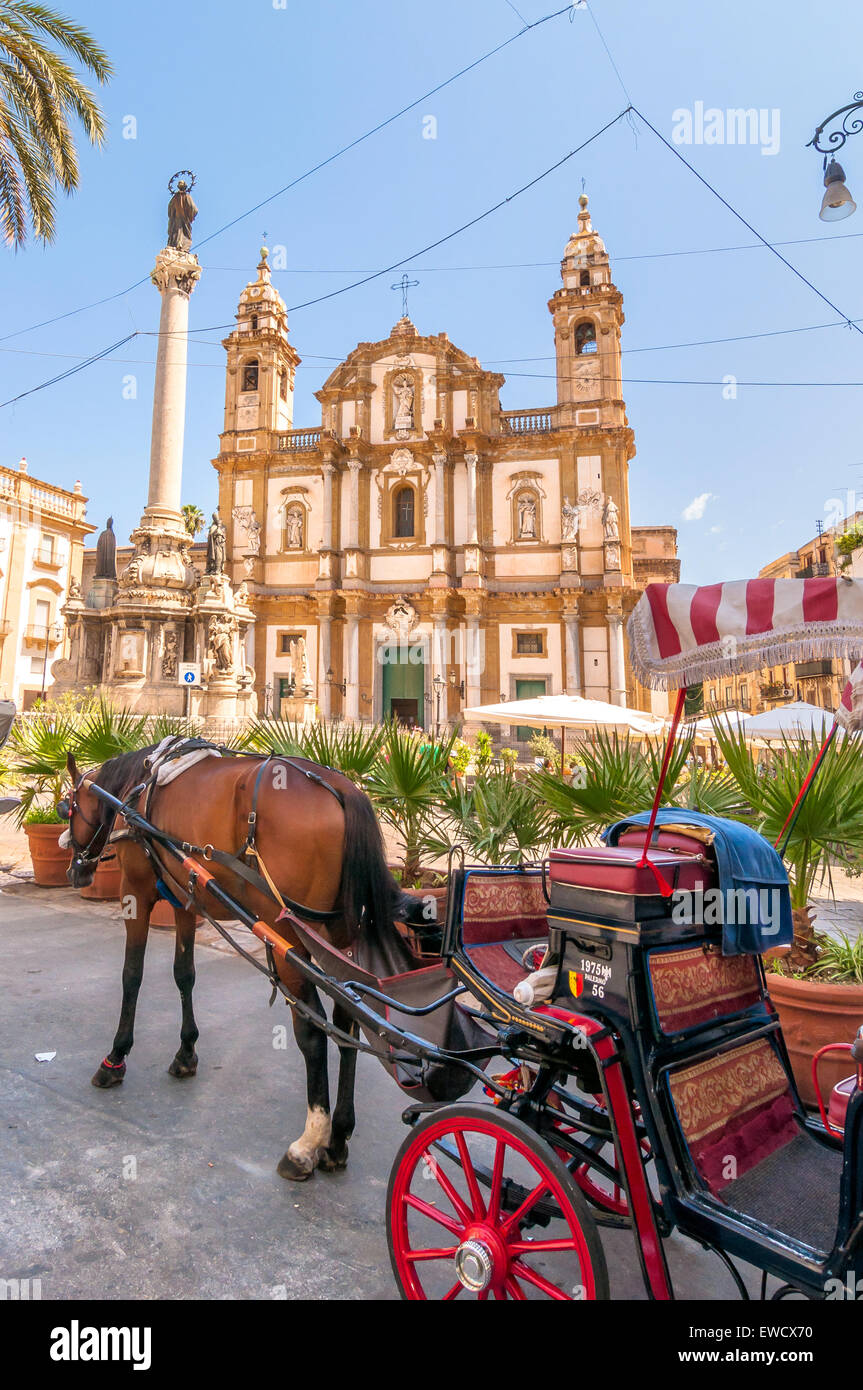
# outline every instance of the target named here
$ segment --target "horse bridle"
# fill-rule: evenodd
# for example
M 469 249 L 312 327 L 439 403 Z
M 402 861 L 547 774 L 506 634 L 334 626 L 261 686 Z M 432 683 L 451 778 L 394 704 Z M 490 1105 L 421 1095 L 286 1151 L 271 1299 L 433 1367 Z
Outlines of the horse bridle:
M 74 860 L 83 867 L 98 861 L 104 848 L 104 844 L 94 852 L 95 843 L 102 830 L 107 832 L 108 826 L 103 820 L 93 821 L 83 810 L 78 802 L 77 793 L 84 783 L 87 773 L 82 773 L 75 784 L 71 787 L 68 795 L 58 803 L 57 809 L 62 818 L 68 822 L 69 845 L 72 849 Z M 82 846 L 76 841 L 72 828 L 73 817 L 78 814 L 93 833 L 87 844 Z

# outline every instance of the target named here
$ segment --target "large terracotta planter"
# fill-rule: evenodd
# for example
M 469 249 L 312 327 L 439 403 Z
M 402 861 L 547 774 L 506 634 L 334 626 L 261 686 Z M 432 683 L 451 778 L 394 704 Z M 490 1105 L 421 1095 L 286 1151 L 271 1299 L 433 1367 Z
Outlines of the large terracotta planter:
M 66 872 L 71 862 L 72 852 L 71 848 L 61 848 L 58 843 L 61 836 L 67 828 L 66 823 L 34 823 L 23 826 L 28 839 L 35 883 L 40 886 L 63 886 L 67 884 Z
M 121 897 L 120 888 L 121 876 L 119 860 L 113 855 L 108 859 L 99 861 L 92 883 L 80 889 L 80 895 L 86 899 L 106 901 L 116 901 Z
M 799 979 L 768 973 L 767 982 L 771 999 L 779 1015 L 795 1078 L 802 1099 L 809 1105 L 817 1104 L 812 1078 L 812 1058 L 821 1047 L 831 1043 L 852 1043 L 863 1020 L 863 985 L 841 984 L 809 979 Z M 819 1083 L 826 1102 L 834 1085 L 854 1071 L 854 1064 L 847 1055 L 835 1054 L 835 1060 L 829 1055 L 818 1064 Z

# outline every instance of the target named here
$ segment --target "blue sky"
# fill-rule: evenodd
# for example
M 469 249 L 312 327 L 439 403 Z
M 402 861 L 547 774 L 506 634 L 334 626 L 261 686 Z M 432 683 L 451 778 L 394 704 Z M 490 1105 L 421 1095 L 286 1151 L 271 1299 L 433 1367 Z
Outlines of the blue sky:
M 505 407 L 542 406 L 554 400 L 553 343 L 547 301 L 559 282 L 559 260 L 575 219 L 583 178 L 625 302 L 625 393 L 638 451 L 630 472 L 634 522 L 678 524 L 684 578 L 697 583 L 745 576 L 810 537 L 836 497 L 863 493 L 860 387 L 738 387 L 735 399 L 725 399 L 719 381 L 863 382 L 863 336 L 844 326 L 704 347 L 645 349 L 832 323 L 838 316 L 765 249 L 665 255 L 752 244 L 754 238 L 640 122 L 623 122 L 541 183 L 478 226 L 411 264 L 411 315 L 422 332 L 446 331 L 455 343 L 506 374 Z M 117 74 L 104 96 L 111 132 L 103 152 L 82 152 L 82 190 L 61 206 L 56 244 L 5 255 L 0 335 L 0 400 L 8 399 L 134 331 L 157 328 L 159 299 L 150 285 L 36 331 L 19 330 L 121 290 L 147 274 L 165 237 L 166 181 L 181 166 L 196 170 L 199 240 L 522 27 L 508 0 L 401 1 L 211 0 L 182 8 L 160 0 L 141 7 L 77 0 L 73 11 L 109 51 Z M 274 277 L 290 307 L 327 292 L 433 242 L 530 180 L 620 112 L 628 100 L 586 8 L 542 26 L 336 162 L 199 249 L 204 275 L 194 297 L 183 498 L 211 509 L 224 389 L 223 337 L 263 240 L 286 247 L 288 270 Z M 819 222 L 821 158 L 806 146 L 816 125 L 859 88 L 863 10 L 851 0 L 833 4 L 828 26 L 801 0 L 703 6 L 672 0 L 661 6 L 590 0 L 629 97 L 669 140 L 678 109 L 745 107 L 779 113 L 779 152 L 729 143 L 681 146 L 681 151 L 755 227 L 787 256 L 849 318 L 863 317 L 863 137 L 849 141 L 841 158 L 862 211 L 837 225 Z M 103 362 L 0 411 L 3 464 L 27 455 L 33 473 L 67 486 L 80 476 L 97 525 L 112 511 L 122 540 L 138 520 L 146 495 L 155 339 L 140 336 Z M 400 298 L 388 288 L 402 272 L 291 315 L 291 337 L 301 356 L 294 425 L 319 423 L 314 391 L 356 342 L 384 337 L 400 314 Z M 559 7 L 550 0 L 512 0 L 528 22 Z M 423 139 L 424 116 L 437 120 L 437 139 Z M 137 377 L 136 400 L 123 394 L 127 375 Z M 136 118 L 137 139 L 122 138 L 128 116 Z M 712 382 L 709 386 L 655 384 L 656 380 Z

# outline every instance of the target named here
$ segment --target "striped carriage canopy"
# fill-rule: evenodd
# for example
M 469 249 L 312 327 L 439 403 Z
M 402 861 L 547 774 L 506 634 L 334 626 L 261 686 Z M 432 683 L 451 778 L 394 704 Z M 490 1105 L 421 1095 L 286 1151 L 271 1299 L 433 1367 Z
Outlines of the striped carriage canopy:
M 628 623 L 631 665 L 637 678 L 645 687 L 674 689 L 785 663 L 838 657 L 859 661 L 863 650 L 863 580 L 834 578 L 741 580 L 704 586 L 649 584 L 635 608 Z M 836 720 L 848 728 L 858 728 L 863 718 L 863 673 L 858 666 L 847 685 Z M 860 713 L 854 716 L 855 692 Z

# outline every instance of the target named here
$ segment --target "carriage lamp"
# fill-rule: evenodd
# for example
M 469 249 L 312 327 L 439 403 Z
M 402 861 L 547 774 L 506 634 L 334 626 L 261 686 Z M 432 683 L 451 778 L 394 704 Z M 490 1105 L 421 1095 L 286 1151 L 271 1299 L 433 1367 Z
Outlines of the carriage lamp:
M 347 685 L 346 679 L 338 683 L 335 679 L 333 670 L 331 666 L 327 671 L 325 677 L 326 684 L 332 689 L 336 689 L 344 696 L 346 695 Z
M 825 190 L 819 214 L 820 220 L 831 221 L 841 220 L 856 212 L 856 204 L 845 183 L 844 170 L 835 157 L 836 152 L 845 144 L 849 136 L 860 133 L 863 128 L 863 90 L 854 94 L 853 101 L 836 110 L 817 127 L 814 135 L 808 144 L 824 155 L 824 180 Z M 824 134 L 834 122 L 835 128 Z
M 449 684 L 455 689 L 457 688 L 460 698 L 465 698 L 465 684 L 464 679 L 457 683 L 456 674 L 455 672 L 450 672 L 449 677 Z

